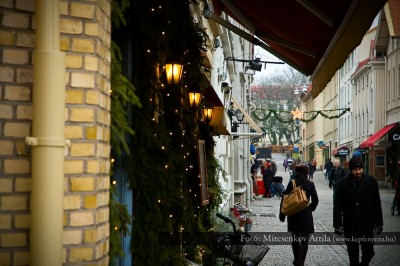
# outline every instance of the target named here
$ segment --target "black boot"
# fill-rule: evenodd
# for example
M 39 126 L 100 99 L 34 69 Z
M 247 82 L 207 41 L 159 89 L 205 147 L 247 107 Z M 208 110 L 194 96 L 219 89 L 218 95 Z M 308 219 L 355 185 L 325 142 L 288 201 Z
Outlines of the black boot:
M 292 243 L 292 249 L 294 258 L 293 263 L 293 265 L 297 265 L 296 262 L 297 264 L 298 256 L 299 244 L 297 243 Z
M 298 247 L 298 252 L 296 266 L 304 266 L 304 265 L 308 250 L 308 246 L 307 244 L 305 245 L 303 244 Z

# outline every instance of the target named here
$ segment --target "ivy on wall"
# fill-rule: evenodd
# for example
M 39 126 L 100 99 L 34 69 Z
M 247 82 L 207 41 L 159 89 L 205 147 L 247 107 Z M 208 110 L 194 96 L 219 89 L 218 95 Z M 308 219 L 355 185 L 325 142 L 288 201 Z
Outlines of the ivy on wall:
M 204 78 L 200 71 L 202 59 L 201 54 L 204 32 L 194 23 L 189 11 L 189 2 L 180 0 L 156 1 L 121 1 L 113 1 L 113 27 L 112 38 L 118 49 L 113 50 L 112 83 L 112 149 L 116 159 L 123 160 L 124 169 L 129 174 L 129 185 L 133 192 L 133 209 L 131 237 L 132 243 L 131 248 L 134 265 L 181 265 L 185 263 L 185 258 L 195 259 L 195 247 L 174 245 L 162 245 L 158 242 L 160 233 L 185 231 L 194 232 L 206 232 L 212 227 L 211 213 L 222 202 L 222 191 L 217 180 L 222 170 L 214 156 L 214 142 L 207 125 L 201 122 L 197 110 L 190 109 L 188 101 L 188 88 L 195 86 L 200 88 L 204 83 Z M 170 58 L 179 58 L 184 64 L 185 70 L 182 84 L 178 87 L 162 86 L 163 81 L 159 74 L 157 66 L 163 65 Z M 209 204 L 205 206 L 200 205 L 198 150 L 198 139 L 206 140 L 206 149 L 209 195 Z M 130 222 L 120 205 L 110 211 L 111 238 L 128 233 L 125 226 L 116 226 L 112 223 Z M 110 256 L 121 254 L 116 237 L 110 244 Z M 122 150 L 126 155 L 121 157 Z

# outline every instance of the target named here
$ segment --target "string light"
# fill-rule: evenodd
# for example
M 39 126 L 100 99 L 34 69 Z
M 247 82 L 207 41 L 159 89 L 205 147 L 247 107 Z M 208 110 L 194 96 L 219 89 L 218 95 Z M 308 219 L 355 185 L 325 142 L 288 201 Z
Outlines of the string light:
M 116 185 L 117 183 L 116 179 L 115 181 L 114 179 L 112 182 L 113 185 Z
M 115 159 L 113 157 L 111 160 L 111 163 L 114 163 Z
M 168 165 L 166 165 L 163 167 L 167 169 L 168 167 Z

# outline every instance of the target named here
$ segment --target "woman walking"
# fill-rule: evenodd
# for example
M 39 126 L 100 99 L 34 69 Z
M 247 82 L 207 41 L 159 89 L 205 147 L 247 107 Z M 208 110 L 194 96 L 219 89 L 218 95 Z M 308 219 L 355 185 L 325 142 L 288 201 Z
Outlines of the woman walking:
M 305 165 L 297 165 L 295 168 L 294 174 L 296 186 L 301 186 L 306 193 L 310 205 L 306 208 L 298 213 L 288 217 L 288 231 L 292 233 L 293 238 L 292 243 L 293 257 L 294 255 L 293 265 L 303 266 L 307 255 L 308 247 L 309 235 L 314 232 L 314 225 L 312 212 L 315 211 L 319 201 L 316 189 L 314 183 L 308 179 L 308 167 Z M 289 194 L 293 190 L 293 186 L 292 182 L 289 182 L 284 194 Z M 285 222 L 285 216 L 281 211 L 279 217 L 281 222 Z M 282 197 L 281 206 L 282 206 L 283 199 Z

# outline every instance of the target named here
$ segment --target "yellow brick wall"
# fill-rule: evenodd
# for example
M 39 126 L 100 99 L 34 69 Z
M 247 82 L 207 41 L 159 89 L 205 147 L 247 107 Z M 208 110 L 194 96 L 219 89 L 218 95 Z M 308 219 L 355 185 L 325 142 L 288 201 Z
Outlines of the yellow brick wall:
M 110 107 L 110 84 L 111 0 L 91 1 L 66 0 L 60 2 L 60 48 L 66 55 L 65 91 L 66 95 L 65 126 L 65 138 L 72 140 L 65 152 L 63 257 L 65 265 L 108 265 L 109 211 L 108 207 L 109 199 Z M 35 41 L 35 1 L 19 0 L 0 1 L 0 11 L 2 15 L 0 22 L 0 179 L 0 265 L 29 265 L 29 231 L 30 227 L 31 159 L 29 151 L 25 146 L 25 137 L 31 136 L 33 72 L 32 57 Z

